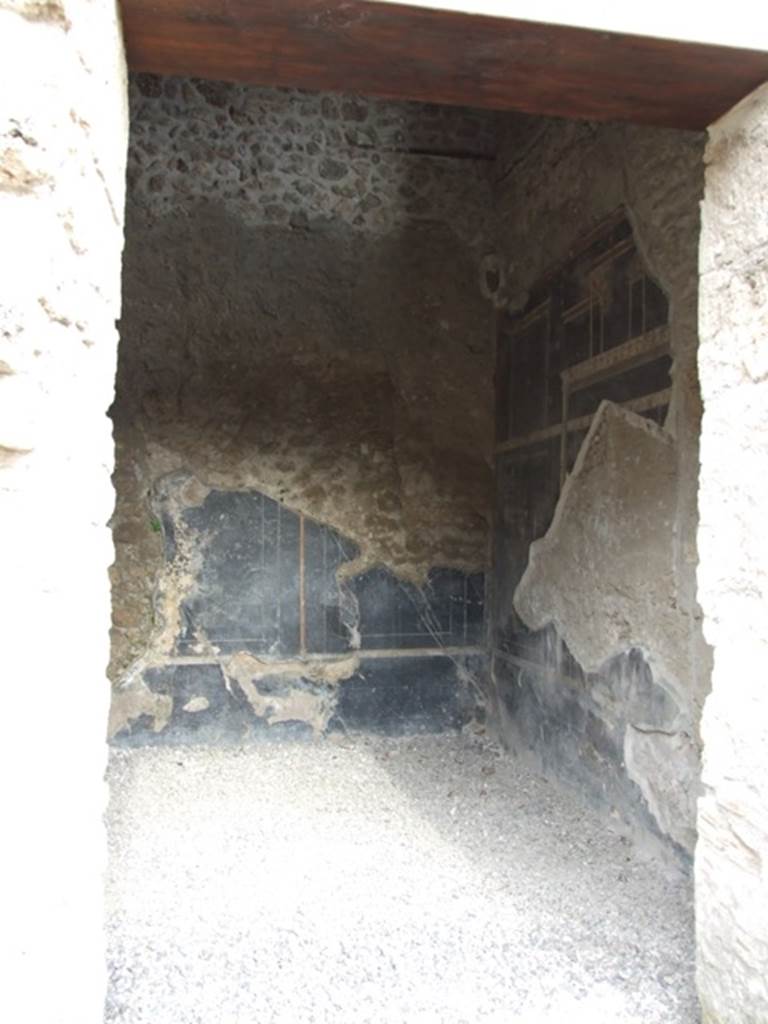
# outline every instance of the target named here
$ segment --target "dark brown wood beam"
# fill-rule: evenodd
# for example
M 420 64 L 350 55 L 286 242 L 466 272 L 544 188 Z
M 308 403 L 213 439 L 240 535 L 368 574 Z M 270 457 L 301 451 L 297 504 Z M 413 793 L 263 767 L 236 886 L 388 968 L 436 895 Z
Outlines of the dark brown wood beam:
M 360 0 L 121 0 L 128 63 L 133 70 L 262 84 L 365 93 L 371 95 L 594 120 L 625 120 L 683 129 L 703 129 L 768 78 L 768 53 L 708 45 L 649 38 Z

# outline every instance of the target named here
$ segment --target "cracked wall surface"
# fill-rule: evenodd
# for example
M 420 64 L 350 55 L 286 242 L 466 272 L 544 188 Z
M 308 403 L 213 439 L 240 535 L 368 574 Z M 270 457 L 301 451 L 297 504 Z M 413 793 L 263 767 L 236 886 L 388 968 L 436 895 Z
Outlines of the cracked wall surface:
M 698 576 L 707 638 L 714 648 L 713 688 L 703 713 L 703 795 L 699 802 L 699 836 L 696 859 L 696 907 L 699 992 L 705 1024 L 752 1024 L 768 1019 L 768 715 L 766 608 L 768 604 L 768 544 L 766 540 L 768 419 L 768 88 L 764 86 L 710 129 L 700 251 L 701 291 L 699 364 L 704 402 L 699 542 L 701 561 Z
M 0 451 L 2 672 L 5 714 L 12 725 L 0 751 L 3 780 L 4 865 L 2 887 L 0 1019 L 95 1024 L 103 1019 L 105 972 L 102 930 L 106 743 L 109 579 L 113 550 L 108 522 L 113 507 L 111 425 L 106 413 L 114 395 L 127 125 L 125 70 L 115 4 L 98 0 L 88 2 L 4 0 L 0 5 L 0 261 Z
M 143 656 L 134 661 L 114 691 L 109 735 L 117 742 L 233 742 L 285 732 L 276 726 L 289 725 L 291 733 L 318 736 L 329 730 L 363 727 L 398 732 L 463 725 L 481 696 L 484 634 L 484 577 L 451 569 L 431 569 L 425 582 L 417 585 L 380 566 L 353 573 L 360 551 L 350 539 L 257 491 L 207 489 L 189 474 L 178 472 L 156 482 L 152 504 L 163 534 L 164 557 L 154 598 L 155 628 Z
M 665 599 L 671 588 L 673 526 L 676 494 L 675 454 L 672 436 L 652 422 L 607 401 L 600 405 L 561 493 L 552 522 L 545 536 L 532 544 L 527 568 L 514 594 L 515 609 L 532 630 L 553 624 L 585 671 L 597 672 L 605 661 L 631 648 L 645 649 L 662 660 L 654 666 L 662 676 L 674 679 L 681 675 L 677 663 L 683 642 L 683 625 Z M 591 595 L 588 604 L 582 598 L 586 590 Z M 568 586 L 561 586 L 565 574 Z M 661 630 L 658 616 L 664 616 Z
M 488 245 L 495 115 L 447 108 L 141 75 L 133 79 L 123 330 L 114 418 L 117 443 L 112 678 L 123 685 L 156 655 L 172 653 L 189 564 L 164 557 L 165 527 L 155 505 L 159 481 L 187 474 L 190 506 L 212 489 L 265 496 L 347 538 L 356 553 L 338 571 L 357 580 L 383 568 L 406 586 L 430 589 L 430 571 L 447 569 L 473 577 L 487 568 L 492 476 L 493 309 L 478 287 L 478 269 Z M 137 706 L 156 707 L 157 699 L 136 691 Z M 380 600 L 392 603 L 393 594 L 381 580 Z
M 697 258 L 703 143 L 701 135 L 633 127 L 517 118 L 508 125 L 497 162 L 496 183 L 502 323 L 523 324 L 543 295 L 564 325 L 556 356 L 567 367 L 584 360 L 561 378 L 557 365 L 548 378 L 558 401 L 547 424 L 560 422 L 560 387 L 575 387 L 579 377 L 606 382 L 604 362 L 624 360 L 627 375 L 602 394 L 657 421 L 659 442 L 633 452 L 633 428 L 614 424 L 628 436 L 605 447 L 596 442 L 584 457 L 596 467 L 591 479 L 569 486 L 584 489 L 576 509 L 563 492 L 558 509 L 558 558 L 547 559 L 547 573 L 531 568 L 515 603 L 515 594 L 528 561 L 528 545 L 550 528 L 560 492 L 558 466 L 571 470 L 596 404 L 573 405 L 566 444 L 561 448 L 559 427 L 523 439 L 528 449 L 516 438 L 497 447 L 497 494 L 494 565 L 494 670 L 501 732 L 515 749 L 529 753 L 562 777 L 577 778 L 596 800 L 691 851 L 695 840 L 695 797 L 698 790 L 701 709 L 709 686 L 711 653 L 704 640 L 696 596 L 698 439 L 701 409 L 697 372 Z M 636 260 L 620 272 L 660 288 L 668 303 L 649 324 L 634 321 L 631 295 L 617 350 L 602 349 L 615 325 L 618 292 L 606 277 L 595 246 L 597 237 L 612 260 Z M 566 347 L 587 342 L 575 329 L 583 312 L 575 300 L 584 294 L 584 309 L 602 312 L 604 331 L 571 360 Z M 640 700 L 627 701 L 627 665 L 642 662 Z M 642 502 L 653 524 L 641 553 L 632 521 L 639 527 Z M 632 489 L 655 475 L 658 489 L 635 504 Z M 559 291 L 558 269 L 573 260 L 574 251 L 584 252 Z M 651 451 L 665 452 L 660 477 Z M 600 556 L 587 572 L 588 549 Z M 584 404 L 596 385 L 575 395 Z M 622 517 L 610 494 L 632 515 Z M 655 735 L 642 731 L 653 720 Z
M 675 449 L 671 435 L 653 422 L 606 401 L 599 408 L 564 486 L 547 535 L 531 544 L 529 564 L 514 594 L 515 608 L 529 628 L 541 631 L 552 624 L 583 671 L 595 677 L 607 663 L 628 651 L 642 653 L 653 685 L 644 691 L 639 685 L 620 693 L 621 728 L 616 740 L 627 776 L 638 785 L 649 810 L 661 830 L 686 850 L 694 846 L 695 790 L 690 781 L 698 773 L 696 745 L 686 690 L 677 688 L 686 640 L 686 621 L 672 602 L 673 530 L 676 507 Z

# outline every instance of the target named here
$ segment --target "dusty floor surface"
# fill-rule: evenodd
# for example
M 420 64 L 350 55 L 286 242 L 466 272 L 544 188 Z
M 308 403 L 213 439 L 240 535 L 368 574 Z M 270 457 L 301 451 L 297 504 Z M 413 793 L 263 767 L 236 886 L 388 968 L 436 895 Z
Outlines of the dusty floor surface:
M 110 981 L 106 1020 L 140 1024 L 267 1024 L 271 1022 L 393 1022 L 604 1024 L 690 1024 L 696 1020 L 693 980 L 692 911 L 689 879 L 641 859 L 624 839 L 569 794 L 520 769 L 513 760 L 478 738 L 446 736 L 399 740 L 347 737 L 340 743 L 267 745 L 241 750 L 192 748 L 116 750 L 111 754 L 110 861 L 107 898 Z

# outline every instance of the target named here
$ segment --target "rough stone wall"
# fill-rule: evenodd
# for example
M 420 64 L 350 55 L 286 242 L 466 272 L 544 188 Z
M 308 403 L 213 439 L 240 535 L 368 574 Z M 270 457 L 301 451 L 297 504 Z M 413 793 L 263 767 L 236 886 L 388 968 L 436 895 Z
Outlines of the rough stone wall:
M 672 444 L 675 481 L 671 501 L 675 511 L 667 535 L 659 537 L 670 563 L 663 579 L 647 579 L 654 557 L 631 566 L 620 559 L 596 576 L 573 575 L 569 568 L 580 552 L 565 549 L 548 585 L 567 592 L 570 608 L 589 609 L 595 618 L 585 635 L 583 615 L 566 617 L 532 637 L 524 664 L 506 657 L 506 638 L 517 613 L 512 603 L 520 576 L 505 575 L 499 548 L 494 560 L 494 666 L 503 732 L 518 750 L 533 748 L 551 770 L 573 777 L 574 768 L 597 799 L 639 816 L 690 851 L 695 838 L 692 795 L 698 783 L 698 721 L 709 683 L 710 653 L 703 639 L 696 597 L 696 505 L 700 403 L 696 368 L 698 204 L 702 190 L 702 136 L 632 126 L 515 119 L 509 126 L 498 162 L 497 201 L 500 245 L 498 302 L 512 313 L 524 309 L 535 284 L 565 259 L 576 241 L 619 207 L 626 208 L 644 263 L 669 298 L 669 343 L 673 359 L 671 399 L 664 426 Z M 636 705 L 631 717 L 614 714 L 627 680 L 626 659 L 641 656 L 652 681 L 644 710 Z M 632 542 L 606 508 L 601 528 L 617 550 Z M 617 629 L 599 620 L 618 604 L 627 606 Z M 633 725 L 642 728 L 652 719 L 656 724 L 644 735 L 641 752 L 629 739 Z M 630 485 L 633 473 L 644 471 L 629 457 L 615 467 Z M 631 607 L 639 584 L 656 598 Z M 589 664 L 580 665 L 571 655 L 588 645 Z M 528 623 L 540 627 L 539 616 Z
M 444 222 L 463 241 L 484 246 L 489 213 L 487 163 L 495 157 L 497 117 L 492 113 L 420 103 L 393 102 L 356 96 L 144 75 L 131 76 L 131 140 L 128 179 L 130 193 L 156 214 L 172 213 L 198 199 L 225 204 L 249 225 L 329 226 L 341 223 L 379 234 L 421 223 Z
M 704 794 L 699 802 L 699 837 L 696 860 L 696 906 L 699 988 L 705 1024 L 761 1024 L 768 1019 L 768 661 L 768 542 L 765 537 L 768 514 L 768 185 L 768 87 L 764 86 L 710 129 L 700 252 L 701 279 L 699 364 L 704 405 L 701 447 L 700 525 L 698 539 L 701 558 L 698 576 L 707 638 L 714 648 L 713 688 L 704 710 Z
M 161 526 L 151 502 L 159 481 L 183 470 L 204 489 L 259 492 L 344 535 L 358 550 L 344 572 L 348 577 L 381 565 L 409 584 L 423 584 L 433 566 L 473 573 L 487 566 L 492 470 L 493 311 L 478 285 L 478 268 L 487 246 L 495 114 L 197 81 L 138 76 L 133 82 L 123 321 L 115 421 L 117 446 L 113 639 L 113 679 L 148 651 L 169 653 L 168 622 L 154 596 L 165 592 Z
M 102 933 L 106 732 L 108 701 L 105 674 L 109 653 L 109 567 L 114 553 L 108 522 L 113 508 L 111 424 L 106 414 L 114 394 L 127 124 L 125 73 L 115 7 L 109 0 L 50 0 L 44 3 L 2 0 L 0 7 L 0 261 L 0 459 L 0 609 L 4 713 L 10 727 L 0 749 L 0 768 L 4 782 L 0 1018 L 62 1024 L 95 1024 L 103 1019 L 104 977 Z

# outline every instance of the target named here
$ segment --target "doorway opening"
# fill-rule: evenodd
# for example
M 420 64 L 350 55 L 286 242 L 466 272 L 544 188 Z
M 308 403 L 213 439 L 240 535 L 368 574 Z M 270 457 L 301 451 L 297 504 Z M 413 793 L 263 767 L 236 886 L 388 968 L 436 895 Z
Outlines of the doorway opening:
M 317 1013 L 389 1013 L 401 1020 L 580 1010 L 610 1019 L 695 1020 L 689 874 L 699 770 L 698 721 L 710 669 L 695 598 L 695 537 L 700 403 L 695 369 L 698 220 L 704 139 L 699 133 L 567 120 L 343 94 L 138 74 L 132 77 L 123 310 L 114 421 L 116 446 L 113 591 L 110 1019 L 144 1020 L 142 1007 L 192 1020 L 200 997 L 223 1005 L 238 978 L 232 1019 L 260 992 L 275 1019 L 307 1019 L 296 970 L 306 971 L 306 943 L 319 950 Z M 282 948 L 281 971 L 264 997 L 266 950 Z M 164 944 L 170 931 L 180 935 L 153 967 L 145 950 Z M 222 984 L 198 991 L 203 959 Z M 172 966 L 183 980 L 184 997 L 161 982 Z M 213 919 L 224 940 L 209 946 Z M 525 969 L 510 987 L 510 962 Z

